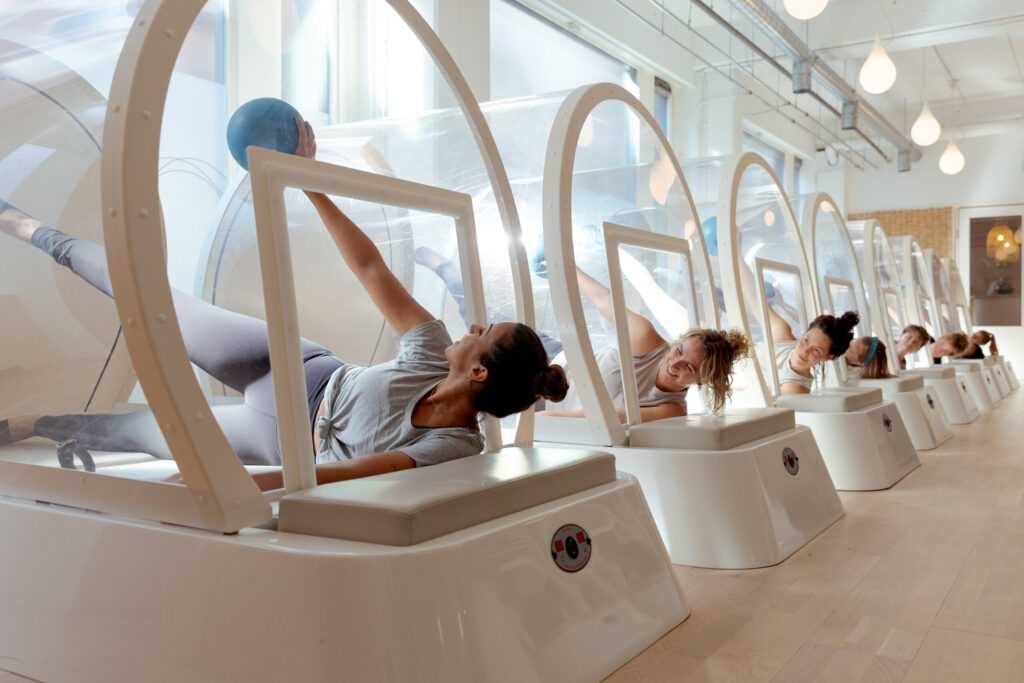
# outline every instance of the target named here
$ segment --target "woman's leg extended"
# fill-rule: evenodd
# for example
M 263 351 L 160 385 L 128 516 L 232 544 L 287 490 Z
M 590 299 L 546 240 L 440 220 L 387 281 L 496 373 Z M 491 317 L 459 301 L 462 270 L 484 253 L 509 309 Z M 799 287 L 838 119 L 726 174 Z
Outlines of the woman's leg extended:
M 118 452 L 141 452 L 163 459 L 172 459 L 172 455 L 153 415 L 149 410 L 123 414 L 77 414 L 39 417 L 35 422 L 34 434 L 59 442 L 72 438 L 76 439 L 79 445 L 88 449 Z M 276 418 L 243 405 L 213 406 L 213 414 L 229 442 L 244 464 L 259 465 L 278 465 L 281 461 L 277 431 Z
M 267 325 L 262 320 L 221 308 L 178 290 L 172 289 L 175 310 L 189 357 L 194 363 L 215 378 L 239 392 L 243 392 L 250 383 L 268 374 L 270 370 Z M 108 296 L 112 294 L 104 246 L 69 235 L 49 227 L 37 228 L 31 238 L 32 243 L 53 257 L 56 262 L 68 268 Z M 302 339 L 303 361 L 329 353 L 323 347 L 308 340 Z

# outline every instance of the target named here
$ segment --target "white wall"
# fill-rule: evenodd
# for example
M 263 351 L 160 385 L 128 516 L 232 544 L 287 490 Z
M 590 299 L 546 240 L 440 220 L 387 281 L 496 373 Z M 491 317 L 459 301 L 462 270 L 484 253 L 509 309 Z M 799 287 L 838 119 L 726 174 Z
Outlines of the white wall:
M 911 172 L 898 173 L 894 162 L 878 170 L 847 171 L 845 212 L 857 212 L 1018 202 L 1024 199 L 1024 133 L 963 139 L 957 142 L 966 159 L 965 169 L 955 176 L 946 176 L 938 169 L 938 160 L 946 146 L 946 139 L 926 148 L 921 160 L 912 164 Z

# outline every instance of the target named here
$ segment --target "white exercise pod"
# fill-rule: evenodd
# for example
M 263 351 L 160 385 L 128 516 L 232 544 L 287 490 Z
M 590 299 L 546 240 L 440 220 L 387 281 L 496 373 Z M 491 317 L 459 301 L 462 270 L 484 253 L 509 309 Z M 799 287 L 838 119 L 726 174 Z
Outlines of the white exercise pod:
M 874 220 L 849 222 L 845 227 L 857 259 L 867 298 L 863 309 L 874 334 L 886 345 L 888 368 L 894 379 L 860 380 L 863 386 L 876 386 L 882 389 L 885 397 L 894 401 L 901 413 L 914 446 L 919 450 L 933 449 L 953 436 L 948 417 L 936 390 L 920 378 L 910 376 L 900 366 L 896 345 L 902 330 L 907 326 L 907 316 L 899 285 L 895 278 L 897 272 L 888 240 L 881 226 Z
M 856 386 L 882 389 L 884 399 L 892 401 L 899 412 L 914 448 L 918 450 L 933 449 L 952 436 L 947 419 L 934 397 L 930 399 L 922 378 L 900 377 L 894 342 L 886 326 L 878 322 L 874 308 L 877 298 L 866 284 L 861 263 L 865 256 L 873 257 L 874 244 L 863 239 L 857 229 L 858 241 L 854 241 L 832 199 L 820 192 L 802 201 L 801 228 L 809 264 L 814 271 L 819 311 L 837 316 L 848 310 L 857 310 L 862 318 L 857 328 L 859 335 L 874 335 L 884 347 L 886 360 L 885 369 L 892 377 L 861 379 L 857 368 L 851 368 L 841 359 L 830 365 L 826 381 L 833 378 L 836 386 Z M 872 255 L 865 255 L 864 249 L 872 250 Z M 876 346 L 876 353 L 882 353 L 881 347 Z M 861 247 L 859 256 L 856 247 Z
M 948 286 L 948 290 L 954 318 L 960 329 L 970 337 L 974 332 L 973 318 L 962 280 L 955 262 L 948 258 L 942 258 L 941 263 Z M 1013 389 L 1013 378 L 1007 362 L 1002 356 L 996 355 L 985 356 L 986 365 L 991 371 L 1001 397 L 1006 397 Z
M 815 304 L 815 283 L 808 268 L 804 247 L 789 203 L 771 167 L 760 157 L 748 152 L 727 168 L 720 186 L 718 224 L 719 253 L 722 259 L 722 281 L 730 323 L 742 325 L 758 346 L 757 373 L 763 404 L 794 408 L 797 412 L 797 422 L 811 427 L 836 489 L 869 490 L 889 488 L 920 464 L 896 405 L 883 399 L 880 389 L 840 388 L 816 388 L 809 394 L 781 395 L 776 343 L 763 322 L 769 319 L 769 307 L 788 324 L 794 338 L 798 338 L 818 314 Z
M 932 307 L 936 314 L 936 323 L 939 330 L 936 336 L 943 334 L 960 332 L 969 335 L 969 330 L 960 330 L 953 317 L 953 308 L 950 302 L 948 278 L 939 258 L 932 249 L 922 249 L 922 256 L 926 270 L 930 274 L 926 279 L 927 289 L 932 302 Z M 981 386 L 985 391 L 989 403 L 988 408 L 993 410 L 1001 401 L 1002 395 L 998 388 L 994 373 L 989 365 L 982 363 L 980 371 L 982 376 Z M 984 409 L 985 405 L 978 397 L 977 393 L 973 392 L 976 402 Z M 971 373 L 968 377 L 969 385 L 977 381 Z M 964 359 L 956 358 L 954 364 Z M 955 360 L 952 356 L 947 361 Z
M 148 480 L 0 462 L 0 634 L 3 668 L 43 680 L 87 681 L 209 678 L 224 680 L 495 680 L 600 679 L 615 670 L 687 616 L 689 609 L 635 479 L 616 473 L 609 455 L 515 448 L 325 489 L 312 488 L 309 417 L 301 371 L 296 373 L 298 335 L 282 187 L 295 185 L 440 215 L 460 228 L 461 267 L 474 319 L 483 318 L 478 254 L 472 241 L 473 203 L 469 195 L 269 152 L 250 152 L 252 177 L 262 176 L 269 189 L 255 194 L 286 485 L 284 529 L 276 529 L 270 497 L 260 493 L 225 439 L 188 365 L 166 275 L 163 221 L 156 178 L 162 118 L 175 58 L 203 2 L 169 0 L 144 3 L 133 25 L 114 77 L 104 132 L 103 183 L 104 230 L 121 323 L 141 381 L 186 484 Z M 520 250 L 513 273 L 522 301 L 530 301 L 526 272 L 511 193 L 489 132 L 461 74 L 423 19 L 405 0 L 389 0 L 442 69 L 493 177 L 509 248 Z M 311 529 L 288 511 L 313 499 L 326 520 L 341 504 L 364 523 L 359 532 L 391 530 L 378 537 Z M 411 529 L 405 544 L 395 542 L 395 524 Z
M 674 563 L 721 568 L 748 568 L 777 564 L 842 516 L 843 510 L 810 430 L 794 423 L 793 411 L 770 408 L 725 411 L 725 415 L 688 415 L 641 424 L 627 326 L 618 324 L 618 355 L 623 374 L 627 424 L 622 424 L 595 363 L 596 315 L 586 316 L 576 276 L 577 264 L 593 275 L 601 269 L 612 293 L 616 320 L 625 320 L 627 301 L 631 310 L 640 309 L 669 339 L 691 327 L 718 327 L 717 309 L 706 248 L 686 182 L 672 151 L 651 114 L 630 93 L 615 85 L 599 84 L 573 90 L 561 107 L 551 134 L 544 176 L 544 231 L 551 294 L 572 380 L 576 383 L 585 417 L 537 416 L 536 433 L 539 441 L 595 445 L 614 454 L 620 468 L 638 476 Z M 649 177 L 641 164 L 641 182 L 606 181 L 633 173 L 632 166 L 595 157 L 592 146 L 584 149 L 577 142 L 589 117 L 618 122 L 640 132 L 639 156 L 653 165 Z M 657 267 L 657 276 L 697 283 L 668 307 L 660 289 L 666 284 L 646 269 L 636 273 L 636 263 Z M 603 224 L 603 249 L 579 226 Z M 624 187 L 620 203 L 608 187 Z M 644 292 L 638 281 L 658 283 Z
M 934 338 L 937 328 L 937 319 L 927 283 L 931 277 L 922 251 L 913 236 L 895 236 L 889 240 L 896 273 L 893 277 L 900 285 L 899 289 L 908 315 L 907 324 L 914 324 L 924 327 Z M 935 372 L 929 343 L 925 344 L 918 352 L 906 357 L 907 368 L 912 372 L 918 372 L 924 375 L 926 384 L 935 387 L 951 424 L 963 424 L 971 422 L 982 412 L 982 406 L 974 399 L 975 392 L 969 389 L 966 377 L 950 377 L 947 372 Z M 947 386 L 939 388 L 939 384 L 955 380 Z M 879 278 L 883 272 L 879 267 Z

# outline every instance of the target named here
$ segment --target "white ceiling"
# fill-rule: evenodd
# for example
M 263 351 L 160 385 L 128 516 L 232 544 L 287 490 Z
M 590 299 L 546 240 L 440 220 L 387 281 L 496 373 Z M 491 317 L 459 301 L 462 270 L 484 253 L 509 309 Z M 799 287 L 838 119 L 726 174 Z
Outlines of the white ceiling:
M 806 23 L 790 19 L 778 1 L 778 11 L 798 35 L 806 35 L 809 46 L 852 84 L 877 32 L 897 68 L 897 82 L 889 92 L 878 95 L 863 93 L 862 98 L 884 114 L 898 128 L 907 131 L 921 108 L 922 94 L 943 126 L 964 127 L 960 134 L 989 134 L 996 129 L 976 124 L 1010 123 L 1019 130 L 1024 130 L 1024 2 L 1020 0 L 972 0 L 953 2 L 946 0 L 831 0 L 822 14 Z
M 856 89 L 861 99 L 879 112 L 906 137 L 925 99 L 944 128 L 941 140 L 1024 130 L 1024 0 L 830 0 L 822 14 L 808 21 L 795 20 L 786 13 L 781 0 L 763 0 L 815 54 Z M 884 162 L 856 132 L 840 131 L 836 117 L 805 95 L 794 96 L 789 82 L 752 51 L 685 0 L 657 0 L 678 17 L 688 17 L 690 29 L 701 36 L 703 60 L 718 70 L 729 64 L 746 64 L 766 84 L 821 123 L 823 143 L 833 145 L 837 134 L 865 156 L 860 157 L 873 165 Z M 858 83 L 859 69 L 872 47 L 877 33 L 897 68 L 897 83 L 887 92 L 877 96 L 862 91 Z M 794 67 L 787 53 L 751 24 L 729 0 L 703 0 L 738 30 L 790 70 Z M 868 126 L 860 126 L 891 161 L 896 149 Z M 838 110 L 843 102 L 816 80 L 813 88 Z M 707 47 L 708 39 L 728 52 L 728 59 Z

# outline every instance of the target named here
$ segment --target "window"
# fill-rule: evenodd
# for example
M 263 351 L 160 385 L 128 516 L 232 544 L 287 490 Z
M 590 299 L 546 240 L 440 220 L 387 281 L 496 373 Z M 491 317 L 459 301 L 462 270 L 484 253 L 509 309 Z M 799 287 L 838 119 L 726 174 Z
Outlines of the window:
M 670 131 L 671 127 L 671 85 L 661 79 L 656 77 L 655 82 L 654 117 L 665 136 L 671 141 Z
M 637 95 L 636 70 L 549 21 L 509 0 L 491 2 L 491 101 L 572 89 L 585 84 L 605 82 L 618 84 Z
M 785 184 L 785 153 L 770 145 L 754 135 L 744 131 L 742 141 L 742 148 L 744 152 L 753 152 L 758 154 L 766 160 L 779 179 L 781 183 Z

